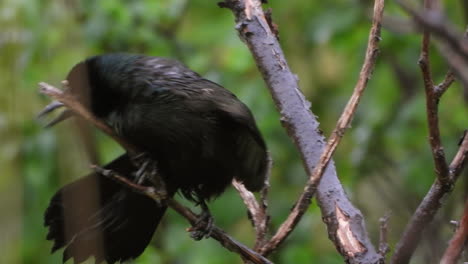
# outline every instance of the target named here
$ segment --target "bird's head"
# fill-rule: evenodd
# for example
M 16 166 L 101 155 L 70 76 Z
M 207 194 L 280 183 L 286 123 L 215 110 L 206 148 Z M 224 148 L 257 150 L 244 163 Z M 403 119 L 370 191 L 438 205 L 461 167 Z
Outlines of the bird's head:
M 66 80 L 66 88 L 63 92 L 72 94 L 82 105 L 98 118 L 104 119 L 112 112 L 122 105 L 127 95 L 125 92 L 125 68 L 128 63 L 129 57 L 124 55 L 117 55 L 96 56 L 89 58 L 75 65 L 68 74 Z M 38 118 L 42 118 L 55 110 L 63 107 L 64 105 L 58 101 L 54 101 L 48 105 L 38 114 Z M 74 115 L 70 110 L 65 110 L 51 121 L 47 123 L 46 127 L 50 127 Z

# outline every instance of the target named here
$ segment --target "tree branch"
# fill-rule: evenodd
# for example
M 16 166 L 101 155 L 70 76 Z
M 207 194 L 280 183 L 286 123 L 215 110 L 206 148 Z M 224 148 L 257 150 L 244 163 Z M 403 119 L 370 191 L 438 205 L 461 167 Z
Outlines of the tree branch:
M 426 96 L 426 108 L 429 130 L 429 140 L 432 151 L 433 158 L 435 166 L 435 171 L 437 176 L 440 181 L 445 182 L 448 178 L 448 166 L 446 161 L 445 154 L 441 141 L 438 117 L 438 105 L 442 92 L 436 92 L 436 88 L 433 81 L 430 66 L 429 50 L 430 42 L 430 31 L 426 28 L 424 28 L 419 63 L 421 69 Z M 424 6 L 426 10 L 431 10 L 436 3 L 434 0 L 424 0 Z M 445 91 L 449 85 L 445 85 L 445 89 L 440 90 Z
M 438 121 L 438 105 L 440 98 L 454 80 L 452 70 L 449 70 L 443 82 L 439 86 L 434 86 L 430 70 L 429 59 L 430 31 L 439 37 L 440 41 L 436 43 L 441 53 L 447 60 L 453 69 L 463 81 L 465 77 L 467 47 L 461 38 L 458 37 L 455 30 L 447 24 L 437 6 L 439 1 L 433 0 L 425 0 L 424 5 L 425 9 L 422 13 L 417 11 L 404 1 L 398 0 L 399 4 L 419 23 L 424 27 L 420 58 L 419 62 L 423 78 L 426 95 L 426 107 L 429 129 L 429 140 L 431 147 L 437 179 L 415 212 L 407 225 L 403 234 L 397 245 L 392 259 L 392 263 L 408 263 L 422 236 L 422 232 L 425 228 L 433 219 L 436 213 L 441 206 L 442 199 L 452 191 L 454 183 L 457 179 L 466 158 L 466 147 L 462 144 L 457 154 L 448 168 L 444 151 L 441 143 L 439 126 Z
M 330 137 L 317 165 L 312 172 L 304 190 L 295 205 L 292 211 L 268 244 L 263 248 L 261 252 L 268 252 L 278 247 L 293 230 L 311 203 L 311 198 L 314 196 L 323 174 L 332 156 L 350 124 L 364 91 L 371 76 L 378 54 L 378 43 L 380 39 L 380 30 L 384 4 L 384 0 L 378 0 L 375 2 L 373 23 L 370 34 L 364 63 L 359 76 L 359 79 L 349 100 Z M 342 241 L 342 247 L 346 247 L 347 254 L 356 255 L 366 249 L 361 245 L 359 241 L 349 244 Z M 353 233 L 346 235 L 349 237 L 354 237 Z M 342 229 L 337 232 L 344 232 Z
M 253 55 L 258 68 L 262 74 L 265 81 L 281 114 L 281 122 L 293 140 L 301 154 L 306 171 L 310 175 L 318 175 L 323 173 L 323 178 L 317 187 L 317 197 L 324 221 L 327 225 L 329 236 L 338 250 L 349 263 L 379 263 L 382 257 L 376 252 L 367 235 L 364 225 L 362 214 L 351 203 L 347 197 L 337 177 L 333 161 L 326 167 L 326 164 L 330 158 L 325 158 L 319 164 L 319 158 L 324 149 L 324 138 L 318 128 L 319 124 L 314 116 L 310 111 L 310 104 L 299 89 L 296 76 L 290 70 L 275 34 L 270 27 L 261 6 L 261 2 L 257 0 L 226 0 L 219 5 L 233 10 L 237 23 L 236 27 L 242 40 L 247 44 Z M 262 249 L 261 254 L 268 255 L 284 240 L 278 233 L 279 240 L 274 241 Z M 307 209 L 311 199 L 310 192 L 306 190 L 301 201 L 306 201 L 300 208 L 294 212 L 303 212 Z M 353 237 L 356 247 L 351 247 L 342 239 L 346 235 Z M 324 168 L 313 174 L 314 167 L 318 164 Z M 334 137 L 340 138 L 343 131 L 338 130 Z M 369 76 L 365 76 L 359 81 L 365 84 Z M 347 126 L 343 119 L 340 124 Z M 384 1 L 376 1 L 382 5 Z M 287 234 L 292 230 L 284 230 Z M 359 97 L 353 99 L 358 101 Z M 315 181 L 318 176 L 314 176 Z
M 386 255 L 390 250 L 388 243 L 388 224 L 390 217 L 390 213 L 386 213 L 384 216 L 379 219 L 380 224 L 379 243 L 379 252 L 382 256 L 386 256 Z
M 44 82 L 39 83 L 40 88 L 40 92 L 62 103 L 70 110 L 92 124 L 97 128 L 101 130 L 109 136 L 126 150 L 133 154 L 137 153 L 136 148 L 127 143 L 114 134 L 112 129 L 92 115 L 81 103 L 79 103 L 73 95 L 69 93 L 67 93 Z M 68 82 L 63 80 L 62 84 L 66 87 L 68 86 Z
M 438 85 L 434 87 L 435 91 L 434 90 L 435 96 L 440 98 L 455 80 L 454 72 L 450 69 L 447 73 L 443 81 Z
M 456 181 L 468 159 L 468 136 L 466 136 L 467 132 L 465 130 L 465 135 L 456 154 L 449 167 L 449 179 L 448 183 L 443 183 L 436 179 L 431 188 L 418 207 L 407 225 L 403 234 L 395 249 L 391 262 L 395 264 L 403 264 L 408 263 L 421 238 L 422 232 L 425 228 L 432 220 L 440 207 L 441 207 L 443 199 L 451 192 Z
M 256 242 L 254 248 L 256 252 L 265 242 L 267 230 L 267 220 L 268 216 L 266 212 L 262 206 L 258 203 L 253 193 L 247 190 L 244 185 L 235 180 L 233 180 L 232 184 L 239 193 L 244 203 L 248 209 L 249 215 L 256 232 Z
M 115 134 L 112 129 L 103 122 L 95 117 L 80 103 L 70 94 L 63 91 L 43 82 L 39 83 L 41 93 L 45 94 L 61 102 L 67 106 L 69 110 L 73 111 L 77 115 L 81 117 L 92 124 L 96 127 L 104 132 L 117 142 L 128 151 L 134 154 L 140 153 L 136 147 L 126 142 Z M 170 207 L 188 220 L 193 225 L 198 218 L 193 212 L 173 199 L 164 199 L 156 188 L 139 185 L 128 180 L 124 177 L 112 171 L 106 171 L 111 177 L 134 191 L 144 194 L 153 199 L 159 203 L 162 199 Z M 228 234 L 218 227 L 214 226 L 210 236 L 219 242 L 224 247 L 229 250 L 238 254 L 243 258 L 257 264 L 270 264 L 272 262 L 229 236 Z M 99 170 L 98 166 L 93 168 Z
M 468 240 L 468 199 L 465 204 L 465 209 L 458 228 L 455 233 L 446 250 L 441 260 L 440 264 L 456 264 Z

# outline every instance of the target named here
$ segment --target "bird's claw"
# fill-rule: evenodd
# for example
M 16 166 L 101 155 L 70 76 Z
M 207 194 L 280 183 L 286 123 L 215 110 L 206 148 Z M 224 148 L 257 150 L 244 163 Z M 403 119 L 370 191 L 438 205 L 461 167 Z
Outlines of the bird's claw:
M 191 238 L 198 241 L 204 238 L 208 238 L 210 237 L 214 227 L 214 220 L 208 208 L 204 202 L 201 203 L 202 209 L 202 211 L 195 223 L 192 227 L 187 230 L 191 233 L 190 234 Z

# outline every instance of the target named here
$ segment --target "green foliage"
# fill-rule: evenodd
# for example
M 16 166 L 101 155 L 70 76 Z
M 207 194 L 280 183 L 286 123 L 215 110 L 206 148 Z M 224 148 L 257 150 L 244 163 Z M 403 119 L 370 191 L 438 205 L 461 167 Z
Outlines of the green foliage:
M 0 139 L 0 166 L 2 170 L 0 178 L 0 263 L 60 263 L 60 253 L 50 254 L 51 243 L 45 239 L 42 215 L 51 196 L 62 185 L 87 173 L 88 164 L 85 151 L 70 122 L 50 130 L 41 129 L 34 116 L 49 100 L 37 93 L 37 82 L 44 81 L 58 85 L 75 63 L 90 55 L 109 52 L 133 52 L 181 59 L 191 68 L 231 90 L 251 108 L 266 139 L 274 160 L 271 182 L 270 201 L 273 229 L 279 226 L 302 190 L 306 177 L 299 155 L 281 126 L 276 109 L 247 48 L 238 38 L 233 17 L 229 10 L 220 8 L 212 1 L 169 0 L 159 1 L 99 1 L 5 0 L 0 3 Z M 365 213 L 368 229 L 377 242 L 378 219 L 386 210 L 392 210 L 390 244 L 394 244 L 413 210 L 434 180 L 433 165 L 427 138 L 424 94 L 417 62 L 421 38 L 415 34 L 400 34 L 384 29 L 382 34 L 381 51 L 378 64 L 353 124 L 334 158 L 340 178 L 353 202 Z M 271 1 L 274 22 L 279 25 L 281 41 L 291 67 L 299 76 L 301 89 L 312 103 L 312 109 L 322 123 L 322 129 L 326 136 L 330 133 L 354 86 L 363 60 L 370 25 L 369 16 L 370 1 Z M 225 250 L 214 240 L 192 241 L 185 230 L 187 222 L 171 210 L 159 228 L 152 244 L 135 263 L 240 263 L 238 256 Z M 328 239 L 318 206 L 313 204 L 298 227 L 287 242 L 272 258 L 276 263 L 342 263 L 342 258 Z M 457 84 L 450 88 L 440 103 L 441 132 L 449 160 L 455 154 L 459 137 L 468 122 L 467 103 L 461 95 L 461 87 Z M 242 242 L 252 246 L 254 235 L 241 200 L 232 189 L 210 205 L 218 225 Z M 444 247 L 451 234 L 445 220 L 459 217 L 460 197 L 466 190 L 459 187 L 447 202 L 453 204 L 452 210 L 445 210 L 438 223 L 443 227 L 438 236 L 430 239 Z M 122 151 L 116 144 L 100 133 L 96 133 L 101 160 L 110 161 Z M 432 65 L 436 81 L 441 81 L 448 67 L 434 49 Z M 456 24 L 463 25 L 459 4 L 448 3 L 447 10 Z M 405 16 L 390 0 L 387 4 L 387 16 Z M 415 260 L 421 260 L 426 252 L 422 246 Z

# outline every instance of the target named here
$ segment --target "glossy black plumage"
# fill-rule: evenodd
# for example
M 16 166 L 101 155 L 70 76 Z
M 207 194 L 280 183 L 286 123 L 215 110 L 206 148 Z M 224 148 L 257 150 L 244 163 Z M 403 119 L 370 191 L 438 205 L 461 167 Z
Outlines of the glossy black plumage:
M 66 245 L 67 246 L 63 254 L 63 263 L 73 256 L 75 263 L 81 263 L 91 256 L 95 258 L 97 264 L 104 260 L 110 263 L 133 258 L 139 256 L 150 241 L 155 229 L 164 214 L 166 207 L 157 204 L 154 200 L 136 193 L 114 181 L 106 177 L 93 173 L 63 187 L 53 196 L 45 214 L 45 225 L 49 227 L 47 239 L 54 240 L 52 252 Z M 123 155 L 104 167 L 123 175 L 131 175 L 135 168 L 127 155 Z
M 165 181 L 170 194 L 180 191 L 186 198 L 196 202 L 204 201 L 221 194 L 234 178 L 244 183 L 248 190 L 257 191 L 263 187 L 267 163 L 266 146 L 248 108 L 226 89 L 200 76 L 175 60 L 137 55 L 109 54 L 90 58 L 74 67 L 67 77 L 70 84 L 70 92 L 76 95 L 93 113 L 111 126 L 117 134 L 146 153 L 157 162 L 158 171 Z M 67 236 L 61 230 L 65 227 L 62 196 L 81 197 L 86 194 L 87 178 L 98 178 L 101 201 L 96 211 L 101 223 L 84 220 L 67 232 L 92 241 L 94 237 L 83 235 L 90 231 L 89 226 L 103 231 L 104 253 L 99 258 L 111 262 L 129 259 L 139 256 L 146 246 L 165 210 L 147 198 L 134 193 L 98 175 L 94 174 L 61 189 L 53 198 L 45 216 L 49 231 L 48 239 L 55 240 L 54 249 L 67 246 L 66 257 L 73 256 L 77 262 L 97 253 L 91 249 L 75 250 L 79 256 L 69 252 L 74 248 L 73 236 Z M 125 155 L 107 166 L 112 169 L 130 176 L 136 170 Z M 85 219 L 91 212 L 80 213 L 74 211 L 72 219 Z M 119 237 L 127 239 L 118 246 L 112 246 Z M 126 247 L 128 252 L 116 249 Z M 113 226 L 120 227 L 114 230 Z M 109 197 L 122 197 L 115 199 Z

